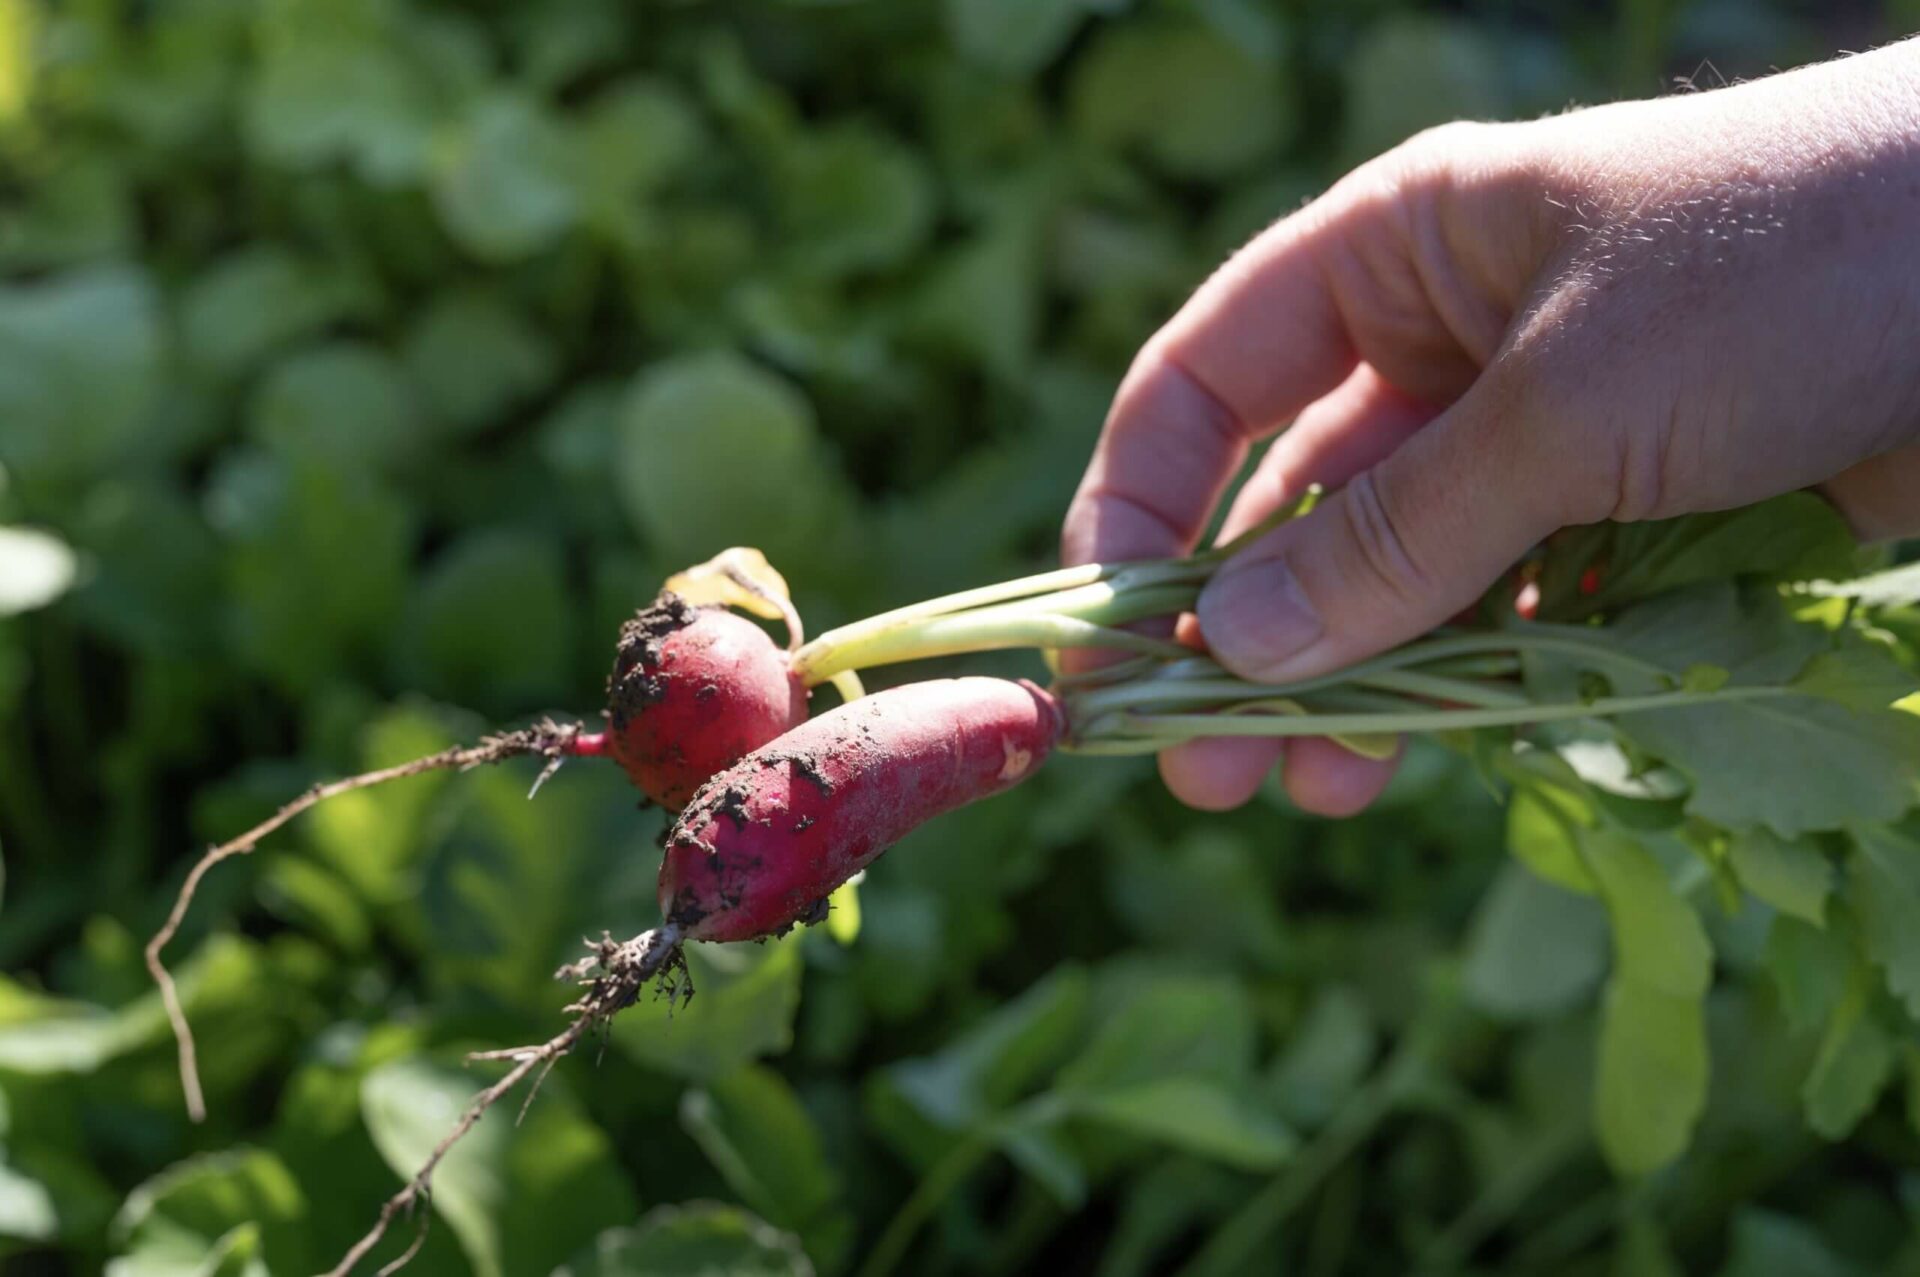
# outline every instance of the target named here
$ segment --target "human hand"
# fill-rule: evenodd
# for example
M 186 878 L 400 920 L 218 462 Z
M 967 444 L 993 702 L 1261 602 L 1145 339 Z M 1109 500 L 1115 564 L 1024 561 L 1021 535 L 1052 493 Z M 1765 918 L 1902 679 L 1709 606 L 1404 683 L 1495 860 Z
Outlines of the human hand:
M 1230 560 L 1199 597 L 1197 626 L 1218 661 L 1244 677 L 1275 682 L 1327 673 L 1419 635 L 1465 608 L 1537 541 L 1564 525 L 1659 518 L 1738 505 L 1817 484 L 1869 539 L 1920 530 L 1920 43 L 1920 39 L 1883 50 L 1700 95 L 1608 106 L 1521 124 L 1443 126 L 1371 161 L 1231 258 L 1144 347 L 1125 378 L 1064 527 L 1067 563 L 1189 553 L 1252 443 L 1287 426 L 1236 499 L 1221 534 L 1231 538 L 1316 481 L 1337 490 L 1311 513 L 1272 532 Z M 1216 810 L 1246 802 L 1285 750 L 1284 783 L 1299 806 L 1328 815 L 1351 814 L 1376 798 L 1392 771 L 1321 740 L 1199 740 L 1161 755 L 1163 779 L 1187 803 Z

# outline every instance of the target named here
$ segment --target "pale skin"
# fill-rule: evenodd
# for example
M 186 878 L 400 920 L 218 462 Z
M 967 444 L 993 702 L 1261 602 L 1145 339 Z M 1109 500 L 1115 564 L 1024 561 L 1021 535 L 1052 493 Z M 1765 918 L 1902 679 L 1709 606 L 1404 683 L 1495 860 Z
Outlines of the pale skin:
M 1452 125 L 1423 134 L 1351 173 L 1321 198 L 1270 228 L 1223 265 L 1140 351 L 1121 387 L 1063 529 L 1067 563 L 1183 555 L 1194 547 L 1254 442 L 1279 434 L 1226 515 L 1228 538 L 1316 481 L 1336 491 L 1314 511 L 1245 549 L 1213 579 L 1188 622 L 1224 665 L 1249 678 L 1276 681 L 1323 674 L 1415 637 L 1470 605 L 1538 541 L 1563 526 L 1723 509 L 1803 487 L 1823 491 L 1869 541 L 1920 532 L 1920 40 L 1715 91 L 1605 106 L 1526 123 Z M 1275 766 L 1299 807 L 1333 817 L 1361 811 L 1384 789 L 1394 764 L 1366 761 L 1324 740 L 1197 740 L 1160 755 L 1163 780 L 1186 803 L 1213 810 L 1244 804 Z

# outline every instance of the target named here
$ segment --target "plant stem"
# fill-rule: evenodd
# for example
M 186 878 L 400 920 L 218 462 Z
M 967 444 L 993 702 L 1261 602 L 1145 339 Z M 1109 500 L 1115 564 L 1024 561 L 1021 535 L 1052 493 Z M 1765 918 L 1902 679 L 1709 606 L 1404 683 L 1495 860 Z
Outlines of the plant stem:
M 1351 1095 L 1329 1121 L 1282 1172 L 1244 1203 L 1180 1272 L 1178 1277 L 1227 1277 L 1252 1270 L 1251 1258 L 1271 1236 L 1313 1193 L 1323 1180 L 1370 1137 L 1379 1124 L 1396 1109 L 1412 1077 L 1424 1063 L 1424 1054 L 1410 1044 L 1402 1047 L 1365 1085 Z
M 887 1277 L 899 1266 L 923 1224 L 995 1148 L 990 1130 L 977 1130 L 964 1137 L 922 1176 L 914 1190 L 894 1215 L 858 1270 L 858 1277 Z
M 1092 742 L 1150 737 L 1155 739 L 1213 736 L 1285 737 L 1444 731 L 1592 718 L 1786 695 L 1790 689 L 1772 686 L 1724 688 L 1713 692 L 1676 692 L 1624 697 L 1606 697 L 1587 702 L 1533 704 L 1505 707 L 1300 715 L 1150 714 L 1122 712 L 1084 726 L 1080 740 Z
M 1019 648 L 1090 648 L 1111 649 L 1164 657 L 1190 656 L 1191 650 L 1170 641 L 1157 639 L 1077 617 L 1047 614 L 1025 614 L 983 609 L 950 616 L 936 617 L 903 629 L 880 632 L 870 637 L 817 650 L 811 646 L 796 657 L 794 669 L 810 687 L 827 680 L 846 670 L 963 653 Z M 1138 619 L 1115 607 L 1115 620 Z
M 841 671 L 960 652 L 1031 646 L 1101 646 L 1142 652 L 1146 649 L 1105 642 L 1039 643 L 1018 626 L 1034 618 L 1073 618 L 1108 627 L 1157 615 L 1173 615 L 1191 607 L 1197 593 L 1221 562 L 1276 526 L 1310 509 L 1321 493 L 1317 485 L 1231 541 L 1183 558 L 1077 566 L 962 591 L 878 614 L 823 634 L 794 653 L 793 669 L 811 687 Z M 971 638 L 967 647 L 951 647 L 954 621 L 963 622 Z

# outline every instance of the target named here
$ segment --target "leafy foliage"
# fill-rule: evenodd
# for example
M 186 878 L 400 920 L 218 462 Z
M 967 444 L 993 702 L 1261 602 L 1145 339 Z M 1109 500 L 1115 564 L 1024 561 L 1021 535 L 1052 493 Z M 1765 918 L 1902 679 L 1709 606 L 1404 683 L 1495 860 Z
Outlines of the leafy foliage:
M 0 1264 L 45 1272 L 284 1274 L 331 1265 L 484 1077 L 460 1053 L 550 1034 L 579 936 L 651 925 L 657 824 L 616 775 L 575 764 L 527 803 L 524 772 L 429 777 L 340 800 L 211 878 L 179 951 L 213 1116 L 203 1130 L 183 1118 L 171 1042 L 138 955 L 195 846 L 231 834 L 317 778 L 414 756 L 504 722 L 598 706 L 616 627 L 668 573 L 742 540 L 767 547 L 814 627 L 1042 565 L 1106 400 L 1135 348 L 1226 251 L 1359 159 L 1446 118 L 1534 113 L 1713 62 L 1733 77 L 1865 39 L 1802 26 L 1810 6 L 1284 5 L 1263 0 L 816 0 L 454 7 L 413 0 L 194 0 L 151 6 L 0 3 L 0 853 Z M 1272 787 L 1245 813 L 1196 819 L 1128 762 L 1062 759 L 1027 788 L 924 829 L 872 870 L 859 913 L 770 946 L 694 952 L 692 1006 L 641 1003 L 554 1073 L 520 1127 L 491 1116 L 448 1161 L 415 1273 L 845 1274 L 895 1235 L 904 1271 L 1251 1272 L 1900 1272 L 1918 1265 L 1920 831 L 1914 824 L 1913 648 L 1920 626 L 1910 568 L 1867 579 L 1839 524 L 1809 496 L 1699 520 L 1562 533 L 1541 565 L 1542 614 L 1574 635 L 1594 616 L 1619 625 L 1635 660 L 1536 659 L 1525 676 L 1555 696 L 1790 683 L 1791 695 L 1419 748 L 1379 808 L 1338 826 L 1300 817 Z

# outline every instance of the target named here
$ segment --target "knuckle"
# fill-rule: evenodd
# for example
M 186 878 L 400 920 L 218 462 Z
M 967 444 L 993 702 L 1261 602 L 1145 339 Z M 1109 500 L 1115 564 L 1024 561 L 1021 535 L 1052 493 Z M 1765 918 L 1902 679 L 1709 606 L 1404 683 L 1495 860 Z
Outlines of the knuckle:
M 1346 500 L 1342 503 L 1347 532 L 1361 563 L 1396 604 L 1411 604 L 1430 593 L 1433 581 L 1410 549 L 1387 493 L 1382 488 L 1374 470 L 1360 474 L 1345 490 Z

